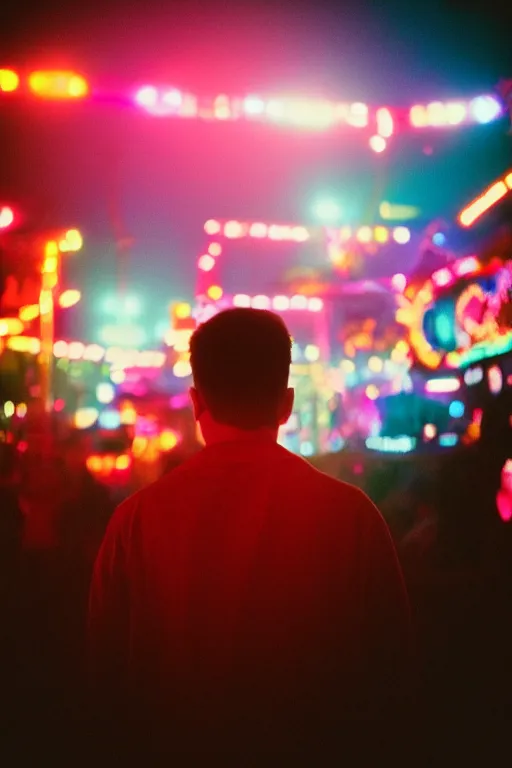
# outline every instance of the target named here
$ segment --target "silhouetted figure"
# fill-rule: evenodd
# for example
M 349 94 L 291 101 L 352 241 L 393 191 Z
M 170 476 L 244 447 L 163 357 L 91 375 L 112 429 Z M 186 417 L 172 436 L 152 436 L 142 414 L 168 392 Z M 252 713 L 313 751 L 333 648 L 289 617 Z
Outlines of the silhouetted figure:
M 277 444 L 277 433 L 292 411 L 294 390 L 287 388 L 291 356 L 291 338 L 282 320 L 271 312 L 243 309 L 224 311 L 199 327 L 191 339 L 192 401 L 207 446 L 198 454 L 121 505 L 114 513 L 96 563 L 90 598 L 89 630 L 96 713 L 101 705 L 116 749 L 139 742 L 145 760 L 154 753 L 180 754 L 180 763 L 222 755 L 224 766 L 231 755 L 236 766 L 282 764 L 283 752 L 312 765 L 322 765 L 335 752 L 347 755 L 356 726 L 362 726 L 356 748 L 361 754 L 371 745 L 382 755 L 382 737 L 394 736 L 402 742 L 407 731 L 403 707 L 410 669 L 410 632 L 408 602 L 389 531 L 378 511 L 361 491 L 321 473 Z

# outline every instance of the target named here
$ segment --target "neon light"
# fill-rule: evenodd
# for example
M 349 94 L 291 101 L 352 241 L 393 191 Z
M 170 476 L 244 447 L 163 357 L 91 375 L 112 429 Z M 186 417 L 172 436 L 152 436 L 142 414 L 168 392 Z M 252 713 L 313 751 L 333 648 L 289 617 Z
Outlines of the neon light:
M 85 78 L 76 73 L 68 71 L 38 71 L 30 74 L 28 80 L 28 84 L 31 91 L 38 97 L 48 99 L 78 99 L 83 98 L 88 95 L 89 87 Z
M 459 378 L 449 377 L 444 378 L 438 378 L 427 380 L 425 384 L 425 392 L 432 394 L 451 393 L 459 390 L 461 385 Z
M 63 292 L 59 297 L 59 306 L 62 308 L 69 308 L 75 305 L 80 301 L 81 297 L 81 291 L 73 289 L 70 289 Z
M 443 447 L 453 447 L 457 444 L 459 439 L 457 434 L 451 433 L 447 433 L 439 435 L 439 445 Z
M 201 270 L 206 272 L 210 271 L 214 268 L 215 264 L 215 260 L 212 255 L 207 254 L 203 254 L 198 261 L 198 266 Z
M 471 226 L 475 221 L 507 194 L 508 188 L 504 181 L 500 180 L 491 185 L 488 189 L 465 208 L 459 215 L 459 221 L 462 226 L 467 227 Z
M 262 223 L 254 223 L 250 225 L 249 234 L 251 237 L 258 238 L 263 238 L 267 237 L 267 233 L 268 229 L 267 225 Z
M 379 135 L 385 139 L 391 137 L 393 133 L 394 129 L 394 124 L 392 115 L 389 109 L 385 108 L 379 108 L 376 113 L 377 129 Z
M 212 219 L 205 222 L 204 229 L 206 234 L 213 235 L 221 233 L 221 225 L 219 221 Z
M 14 214 L 13 209 L 7 206 L 0 207 L 0 229 L 6 229 L 12 225 L 14 221 Z
M 222 252 L 222 246 L 218 243 L 214 242 L 216 243 L 210 243 L 208 247 L 208 254 L 214 257 L 218 257 Z
M 405 244 L 409 242 L 411 237 L 410 230 L 406 227 L 399 226 L 394 229 L 393 233 L 393 237 L 398 244 Z
M 14 71 L 9 69 L 0 69 L 0 91 L 5 93 L 9 93 L 13 92 L 17 90 L 19 86 L 19 78 L 18 74 Z
M 251 306 L 251 296 L 244 294 L 238 294 L 233 297 L 233 305 L 236 307 L 247 308 Z
M 480 271 L 480 264 L 477 258 L 473 256 L 464 258 L 458 261 L 453 265 L 453 269 L 456 274 L 460 277 Z
M 385 436 L 375 436 L 371 437 L 368 437 L 365 442 L 367 449 L 391 453 L 407 453 L 415 449 L 417 439 L 409 436 L 402 436 L 394 438 Z
M 484 375 L 482 367 L 479 366 L 474 368 L 469 368 L 465 371 L 464 376 L 464 381 L 467 386 L 471 386 L 475 385 L 479 383 L 483 380 L 483 375 Z

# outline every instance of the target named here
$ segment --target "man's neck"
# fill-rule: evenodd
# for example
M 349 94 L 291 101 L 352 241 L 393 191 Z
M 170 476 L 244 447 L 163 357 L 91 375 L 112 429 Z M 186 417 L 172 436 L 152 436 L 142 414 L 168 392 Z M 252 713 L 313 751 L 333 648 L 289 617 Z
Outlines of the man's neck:
M 240 441 L 263 442 L 277 442 L 278 430 L 270 428 L 263 428 L 252 430 L 244 430 L 228 425 L 216 423 L 210 418 L 201 418 L 200 423 L 203 436 L 207 446 L 220 443 Z

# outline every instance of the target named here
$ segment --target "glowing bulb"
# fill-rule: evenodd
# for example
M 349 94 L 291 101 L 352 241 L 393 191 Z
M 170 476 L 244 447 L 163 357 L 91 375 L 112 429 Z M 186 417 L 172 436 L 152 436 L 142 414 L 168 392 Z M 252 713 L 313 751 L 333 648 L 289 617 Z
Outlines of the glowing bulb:
M 171 450 L 177 446 L 178 442 L 178 438 L 175 432 L 171 430 L 163 430 L 160 434 L 159 442 L 161 451 L 166 452 Z
M 211 243 L 208 247 L 208 253 L 212 256 L 216 257 L 220 255 L 222 251 L 222 248 L 220 244 L 215 242 L 216 243 Z
M 7 93 L 17 90 L 19 83 L 19 77 L 15 71 L 7 69 L 0 69 L 0 91 Z
M 211 271 L 215 265 L 215 260 L 212 255 L 207 254 L 203 254 L 198 261 L 198 267 L 203 271 Z
M 365 393 L 368 398 L 369 399 L 373 401 L 377 399 L 379 396 L 379 390 L 375 385 L 371 384 L 366 387 Z
M 115 395 L 115 388 L 111 383 L 107 382 L 100 382 L 96 388 L 96 398 L 100 404 L 107 404 L 111 403 L 114 399 Z
M 375 152 L 379 154 L 385 151 L 387 144 L 386 139 L 379 135 L 375 135 L 370 138 L 369 143 L 370 148 Z
M 393 236 L 395 240 L 398 244 L 405 244 L 409 242 L 411 237 L 410 230 L 406 227 L 400 226 L 395 228 L 393 232 Z
M 223 291 L 221 287 L 217 285 L 213 285 L 208 288 L 207 293 L 208 297 L 213 301 L 217 301 L 221 299 L 223 294 Z

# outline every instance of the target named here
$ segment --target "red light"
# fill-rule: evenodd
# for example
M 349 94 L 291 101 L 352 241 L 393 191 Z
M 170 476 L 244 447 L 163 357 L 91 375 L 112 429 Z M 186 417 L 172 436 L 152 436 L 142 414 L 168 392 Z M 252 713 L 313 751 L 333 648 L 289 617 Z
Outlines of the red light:
M 5 229 L 9 227 L 13 224 L 14 220 L 14 213 L 12 209 L 8 206 L 0 207 L 0 229 Z
M 0 69 L 0 91 L 5 93 L 14 92 L 19 86 L 19 77 L 17 73 L 12 70 L 6 69 Z
M 59 398 L 54 401 L 54 409 L 56 412 L 60 412 L 64 409 L 65 405 L 65 401 L 63 399 Z
M 89 89 L 87 82 L 82 76 L 76 73 L 68 71 L 38 71 L 30 74 L 28 80 L 30 90 L 38 97 L 49 99 L 74 99 L 83 98 L 88 95 Z

